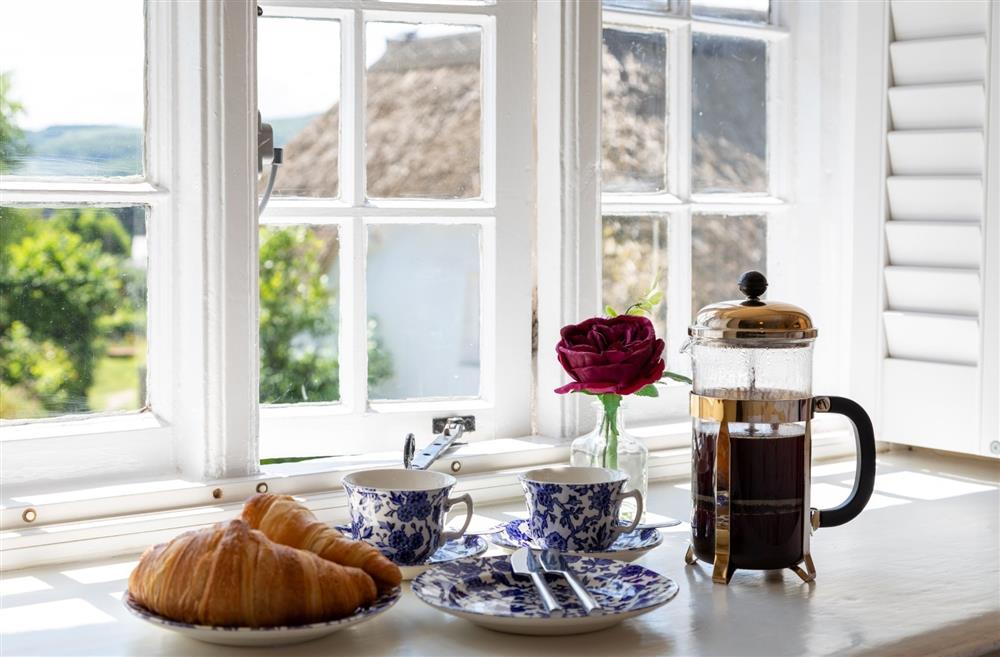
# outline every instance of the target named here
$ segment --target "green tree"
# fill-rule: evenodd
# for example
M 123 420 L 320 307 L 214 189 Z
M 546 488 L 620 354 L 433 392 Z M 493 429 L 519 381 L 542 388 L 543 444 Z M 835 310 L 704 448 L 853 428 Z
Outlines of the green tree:
M 101 319 L 113 314 L 122 301 L 125 280 L 120 265 L 122 257 L 102 251 L 101 241 L 88 241 L 58 222 L 44 219 L 39 210 L 21 210 L 20 213 L 33 215 L 29 232 L 17 242 L 6 245 L 0 257 L 0 333 L 4 340 L 0 347 L 0 358 L 6 360 L 14 355 L 13 345 L 18 345 L 17 353 L 38 354 L 53 353 L 46 345 L 58 345 L 72 365 L 72 371 L 63 371 L 63 389 L 61 395 L 49 395 L 41 400 L 46 409 L 64 412 L 79 412 L 87 410 L 86 393 L 92 383 L 95 361 L 103 352 Z M 4 369 L 4 383 L 11 386 L 25 383 L 25 379 L 13 377 Z M 27 348 L 26 341 L 37 342 L 35 348 Z
M 0 72 L 0 174 L 7 174 L 16 169 L 20 159 L 29 152 L 24 133 L 16 124 L 16 118 L 23 110 L 22 104 L 11 99 L 9 93 L 11 82 L 11 72 Z

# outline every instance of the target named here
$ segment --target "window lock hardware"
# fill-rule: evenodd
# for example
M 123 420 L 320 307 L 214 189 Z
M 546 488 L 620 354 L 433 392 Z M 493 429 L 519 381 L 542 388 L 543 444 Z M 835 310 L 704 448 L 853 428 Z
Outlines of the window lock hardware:
M 426 470 L 439 458 L 455 447 L 465 444 L 458 442 L 466 430 L 474 430 L 475 425 L 474 416 L 455 416 L 446 418 L 435 418 L 432 425 L 441 429 L 435 429 L 436 434 L 432 442 L 418 453 L 416 451 L 414 433 L 407 434 L 404 442 L 403 457 L 404 468 Z
M 432 433 L 437 434 L 441 433 L 445 430 L 446 426 L 454 422 L 458 422 L 462 424 L 465 431 L 475 431 L 476 427 L 475 416 L 451 416 L 449 417 L 440 417 L 432 419 Z

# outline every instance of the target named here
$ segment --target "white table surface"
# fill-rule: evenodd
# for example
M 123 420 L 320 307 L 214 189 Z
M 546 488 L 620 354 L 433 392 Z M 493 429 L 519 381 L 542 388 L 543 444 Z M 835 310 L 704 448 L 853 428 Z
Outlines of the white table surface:
M 789 571 L 760 572 L 738 571 L 728 587 L 712 584 L 707 566 L 686 567 L 683 561 L 688 525 L 665 531 L 665 543 L 638 562 L 678 581 L 681 592 L 672 602 L 648 615 L 595 634 L 566 637 L 524 637 L 491 632 L 427 607 L 407 589 L 398 605 L 375 620 L 310 643 L 274 649 L 238 649 L 200 643 L 145 624 L 128 615 L 119 600 L 136 557 L 8 572 L 0 576 L 0 655 L 199 655 L 260 654 L 345 656 L 408 655 L 626 656 L 705 655 L 980 655 L 1000 650 L 1000 498 L 997 462 L 961 460 L 929 454 L 894 452 L 880 455 L 876 493 L 869 508 L 849 525 L 819 531 L 812 539 L 818 578 L 813 584 L 803 584 Z M 830 506 L 849 492 L 853 465 L 836 463 L 817 466 L 814 471 L 813 506 Z M 685 519 L 690 508 L 688 482 L 660 482 L 651 487 L 650 509 Z M 479 510 L 479 526 L 523 510 L 523 504 L 516 503 Z

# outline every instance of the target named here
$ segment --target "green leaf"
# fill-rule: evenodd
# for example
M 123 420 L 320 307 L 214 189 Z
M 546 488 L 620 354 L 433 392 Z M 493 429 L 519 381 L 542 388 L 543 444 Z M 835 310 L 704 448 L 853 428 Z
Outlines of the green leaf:
M 649 397 L 658 397 L 658 391 L 654 384 L 649 384 L 634 393 L 636 396 Z
M 661 378 L 674 380 L 683 383 L 690 384 L 694 382 L 688 377 L 681 374 L 675 373 L 665 370 Z
M 609 317 L 616 317 L 618 313 L 615 310 L 611 305 L 606 305 L 604 311 L 605 309 L 605 314 Z

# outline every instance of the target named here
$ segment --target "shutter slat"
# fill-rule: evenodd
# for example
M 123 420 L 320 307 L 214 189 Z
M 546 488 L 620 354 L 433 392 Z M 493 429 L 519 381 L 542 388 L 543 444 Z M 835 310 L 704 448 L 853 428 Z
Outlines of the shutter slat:
M 956 128 L 979 129 L 983 128 L 985 108 L 985 91 L 982 83 L 955 83 L 951 84 L 923 85 L 890 88 L 888 92 L 891 118 L 895 130 L 948 129 Z
M 888 134 L 888 143 L 892 173 L 896 175 L 931 175 L 935 174 L 958 175 L 978 175 L 982 173 L 984 157 L 984 143 L 982 131 L 976 130 L 941 130 L 939 131 L 893 131 Z
M 981 179 L 977 176 L 890 176 L 887 181 L 890 215 L 893 220 L 940 220 L 981 221 L 984 208 L 984 199 Z
M 978 359 L 979 347 L 978 321 L 968 317 L 897 311 L 883 312 L 889 357 L 930 362 L 966 365 L 975 365 Z
M 980 82 L 985 79 L 986 52 L 986 41 L 984 36 L 975 36 L 943 39 L 931 39 L 891 43 L 890 53 L 894 85 L 899 86 L 973 81 Z
M 980 285 L 979 274 L 977 270 L 890 266 L 885 269 L 887 299 L 889 310 L 912 311 L 931 313 L 941 313 L 977 317 L 980 303 Z
M 890 265 L 968 268 L 975 268 L 979 266 L 981 250 L 980 239 L 980 224 L 973 222 L 894 221 L 886 223 L 886 235 Z
M 912 39 L 967 35 L 984 34 L 988 19 L 989 2 L 984 0 L 893 0 L 891 7 L 895 41 L 900 41 Z

